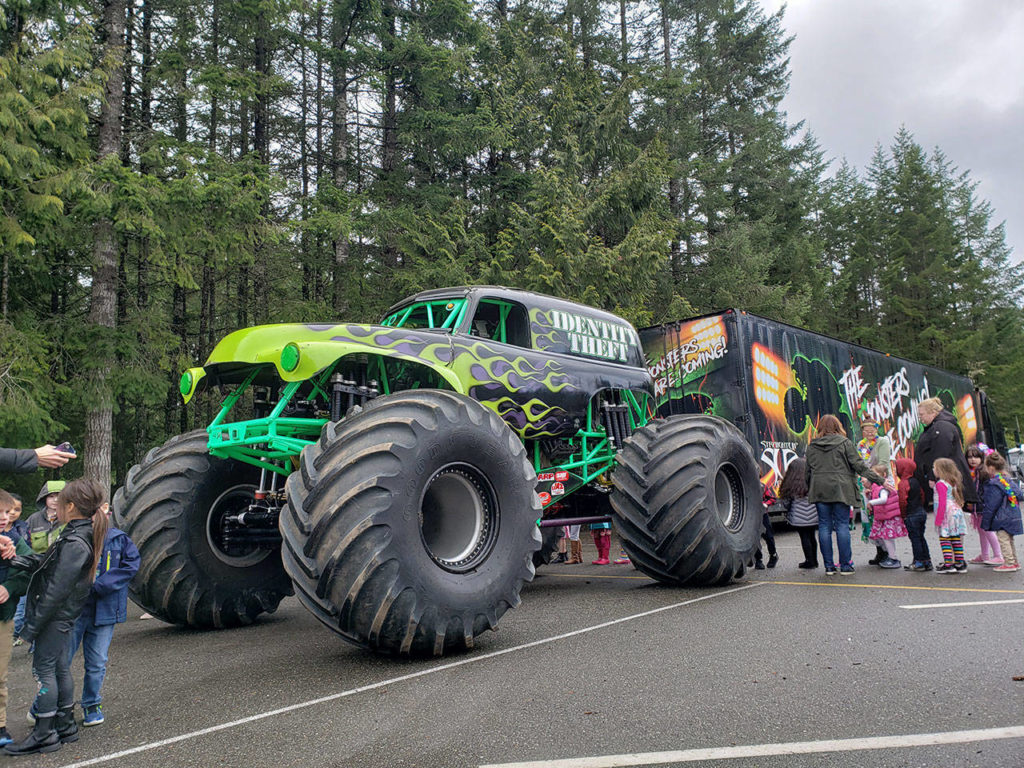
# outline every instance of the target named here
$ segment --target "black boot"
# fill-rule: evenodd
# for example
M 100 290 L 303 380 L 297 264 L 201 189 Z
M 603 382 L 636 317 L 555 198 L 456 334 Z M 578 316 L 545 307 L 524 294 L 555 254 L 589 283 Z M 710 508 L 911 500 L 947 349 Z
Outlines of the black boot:
M 875 558 L 868 561 L 870 565 L 877 565 L 884 561 L 888 559 L 888 554 L 887 550 L 883 548 L 876 545 L 876 554 Z
M 25 755 L 43 752 L 52 752 L 60 749 L 62 745 L 54 724 L 55 718 L 51 716 L 37 718 L 34 728 L 27 738 L 19 743 L 6 745 L 3 749 L 6 754 L 13 755 Z
M 74 717 L 74 705 L 62 708 L 59 708 L 57 714 L 55 722 L 55 726 L 59 738 L 62 743 L 70 743 L 79 740 L 79 728 Z

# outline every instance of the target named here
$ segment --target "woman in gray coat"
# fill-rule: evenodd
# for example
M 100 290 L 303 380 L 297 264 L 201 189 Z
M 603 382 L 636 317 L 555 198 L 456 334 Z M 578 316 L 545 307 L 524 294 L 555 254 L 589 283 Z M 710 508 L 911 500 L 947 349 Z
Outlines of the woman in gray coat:
M 850 508 L 857 503 L 859 493 L 855 476 L 860 475 L 874 483 L 883 484 L 884 479 L 873 472 L 859 455 L 836 416 L 828 414 L 821 417 L 816 429 L 817 437 L 810 442 L 805 453 L 806 465 L 805 478 L 808 489 L 808 499 L 816 505 L 818 512 L 818 535 L 826 574 L 831 575 L 837 571 L 833 558 L 832 534 L 835 534 L 839 552 L 839 573 L 854 574 L 849 528 Z

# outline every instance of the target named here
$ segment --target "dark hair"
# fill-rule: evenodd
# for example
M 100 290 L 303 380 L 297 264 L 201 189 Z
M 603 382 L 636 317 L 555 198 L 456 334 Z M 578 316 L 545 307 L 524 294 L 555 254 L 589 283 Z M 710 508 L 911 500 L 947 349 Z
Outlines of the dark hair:
M 839 434 L 845 437 L 847 434 L 840 421 L 835 415 L 830 414 L 826 414 L 820 417 L 816 430 L 818 437 L 833 434 Z
M 791 462 L 787 468 L 779 489 L 779 499 L 794 499 L 803 497 L 807 495 L 808 491 L 805 474 L 806 470 L 806 460 L 798 457 Z
M 0 510 L 9 510 L 13 508 L 15 500 L 12 494 L 0 489 Z
M 19 494 L 11 492 L 9 495 L 17 502 L 22 502 L 23 500 L 21 496 Z
M 88 579 L 93 581 L 98 566 L 109 524 L 103 507 L 107 500 L 107 493 L 104 487 L 95 481 L 83 477 L 68 483 L 59 494 L 58 503 L 62 506 L 73 503 L 78 513 L 92 520 L 93 560 Z
M 965 458 L 976 457 L 984 460 L 986 455 L 980 448 L 977 444 L 973 444 L 967 448 L 965 452 Z
M 984 463 L 987 468 L 999 473 L 1004 472 L 1009 468 L 1004 457 L 996 451 L 993 451 L 984 458 Z

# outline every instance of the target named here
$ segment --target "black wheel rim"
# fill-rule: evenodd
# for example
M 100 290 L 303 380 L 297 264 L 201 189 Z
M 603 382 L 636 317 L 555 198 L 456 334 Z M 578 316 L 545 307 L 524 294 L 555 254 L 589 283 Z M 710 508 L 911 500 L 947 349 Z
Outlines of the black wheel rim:
M 714 502 L 717 514 L 724 527 L 730 531 L 738 531 L 742 528 L 745 512 L 742 480 L 738 470 L 732 464 L 724 464 L 718 470 L 715 476 L 714 487 Z
M 441 468 L 428 481 L 421 497 L 419 519 L 421 536 L 426 552 L 439 567 L 452 572 L 466 572 L 478 567 L 489 555 L 498 533 L 498 508 L 496 496 L 488 480 L 480 471 L 468 464 L 454 463 Z
M 263 561 L 271 551 L 254 546 L 246 549 L 240 553 L 236 550 L 230 553 L 224 549 L 221 535 L 224 517 L 238 514 L 247 510 L 253 501 L 256 486 L 251 484 L 241 484 L 230 488 L 221 493 L 211 505 L 208 513 L 206 529 L 207 541 L 213 554 L 221 561 L 233 567 L 248 567 Z

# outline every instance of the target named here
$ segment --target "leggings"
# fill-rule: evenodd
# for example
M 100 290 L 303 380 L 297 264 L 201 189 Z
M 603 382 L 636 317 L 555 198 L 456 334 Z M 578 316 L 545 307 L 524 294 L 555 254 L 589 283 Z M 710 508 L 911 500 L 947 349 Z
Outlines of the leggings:
M 73 680 L 70 671 L 69 649 L 74 621 L 51 621 L 43 627 L 35 639 L 35 647 L 32 663 L 32 671 L 39 687 L 35 705 L 38 717 L 48 717 L 56 715 L 58 708 L 66 708 L 72 706 L 74 702 Z
M 940 545 L 943 555 L 944 564 L 950 564 L 955 561 L 958 564 L 964 563 L 963 542 L 963 535 L 958 536 L 946 537 L 939 536 Z

